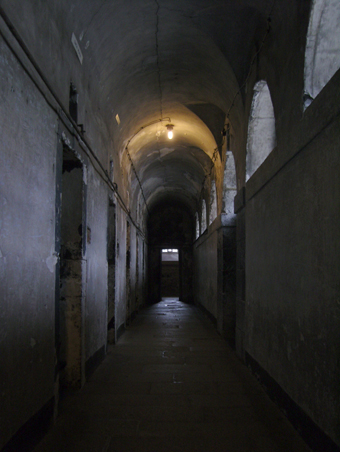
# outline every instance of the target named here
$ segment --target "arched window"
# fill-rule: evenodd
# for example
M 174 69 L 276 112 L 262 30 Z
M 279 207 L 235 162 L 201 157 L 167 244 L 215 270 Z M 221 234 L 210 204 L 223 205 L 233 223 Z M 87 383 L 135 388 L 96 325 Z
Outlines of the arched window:
M 206 203 L 204 199 L 202 201 L 201 219 L 201 233 L 202 233 L 206 230 L 207 226 L 207 222 L 206 207 Z
M 200 235 L 200 231 L 199 218 L 198 213 L 197 211 L 195 215 L 196 227 L 196 240 Z
M 229 214 L 234 214 L 234 199 L 237 193 L 236 186 L 236 174 L 234 157 L 232 151 L 226 151 L 226 160 L 224 172 L 223 193 L 223 197 L 222 212 Z
M 211 186 L 210 196 L 209 211 L 209 226 L 214 221 L 217 216 L 217 205 L 216 186 L 215 182 L 213 179 Z
M 246 180 L 248 180 L 271 152 L 276 145 L 275 120 L 273 106 L 268 86 L 265 81 L 258 81 L 254 87 L 254 92 L 251 109 L 248 127 L 247 155 L 246 158 Z
M 305 77 L 304 108 L 308 107 L 312 101 L 318 94 L 340 67 L 340 35 L 339 31 L 340 15 L 340 4 L 339 0 L 314 0 L 312 4 L 306 43 L 304 77 Z

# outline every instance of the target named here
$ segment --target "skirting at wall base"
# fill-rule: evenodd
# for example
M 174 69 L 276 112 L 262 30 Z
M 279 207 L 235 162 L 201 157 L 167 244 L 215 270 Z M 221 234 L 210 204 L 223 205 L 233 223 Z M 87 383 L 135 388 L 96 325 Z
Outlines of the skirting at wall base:
M 85 373 L 86 381 L 92 375 L 95 370 L 103 360 L 105 358 L 106 352 L 106 348 L 104 344 L 100 349 L 99 349 L 86 361 L 85 366 Z
M 269 396 L 281 409 L 285 414 L 289 420 L 299 433 L 304 440 L 314 452 L 340 452 L 340 448 L 323 432 L 289 396 L 267 372 L 261 367 L 259 363 L 252 358 L 246 351 L 245 354 L 245 360 L 246 364 L 257 377 L 264 386 Z
M 127 318 L 126 325 L 130 325 L 135 318 L 136 316 L 138 311 L 135 311 Z
M 42 408 L 23 425 L 7 444 L 0 452 L 31 452 L 47 432 L 53 421 L 54 405 L 55 401 L 53 396 Z
M 203 305 L 199 303 L 196 304 L 196 305 L 207 318 L 213 323 L 216 328 L 217 326 L 217 321 L 216 319 Z
M 31 452 L 47 432 L 53 421 L 55 401 L 53 396 L 38 412 L 25 423 L 0 452 Z M 85 370 L 86 380 L 90 377 L 95 370 L 105 357 L 106 353 L 106 348 L 104 345 L 86 361 Z
M 116 338 L 117 342 L 119 339 L 125 331 L 125 327 L 124 323 L 120 325 L 117 330 L 117 340 Z

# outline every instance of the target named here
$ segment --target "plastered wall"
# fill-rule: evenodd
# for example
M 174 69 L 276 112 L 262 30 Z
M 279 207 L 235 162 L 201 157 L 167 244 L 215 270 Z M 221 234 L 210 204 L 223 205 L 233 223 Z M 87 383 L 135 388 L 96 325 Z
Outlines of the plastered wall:
M 205 233 L 199 237 L 194 244 L 194 297 L 195 303 L 202 306 L 215 318 L 218 330 L 228 341 L 233 347 L 235 343 L 236 287 L 236 228 L 234 215 L 220 214 L 209 227 Z
M 116 329 L 116 334 L 120 335 L 120 332 L 125 325 L 127 315 L 126 302 L 126 217 L 124 212 L 121 207 L 117 203 L 116 217 L 117 215 L 117 234 L 116 257 L 116 284 L 115 307 Z
M 339 81 L 339 73 L 325 89 L 309 108 L 300 124 L 295 129 L 295 154 L 274 173 L 270 167 L 275 159 L 275 155 L 259 169 L 255 178 L 246 185 L 246 266 L 245 351 L 261 365 L 289 395 L 336 443 L 340 444 L 339 427 L 340 393 L 338 381 L 340 376 L 339 359 L 340 340 L 338 335 L 340 314 L 339 306 L 340 256 L 340 185 L 339 180 L 340 160 L 339 153 L 340 143 L 339 136 L 340 124 L 336 104 L 338 94 L 334 96 L 334 87 Z
M 195 273 L 194 286 L 194 292 L 195 302 L 201 305 L 217 320 L 218 306 L 217 302 L 218 298 L 217 264 L 218 262 L 217 254 L 218 250 L 217 245 L 218 235 L 216 230 L 211 233 L 208 228 L 206 233 L 201 236 L 195 243 L 194 248 L 194 259 L 195 265 L 194 269 Z
M 63 293 L 56 294 L 58 253 L 56 247 L 58 231 L 56 225 L 56 200 L 62 190 L 58 176 L 58 152 L 62 154 L 61 133 L 69 149 L 74 150 L 82 163 L 84 177 L 82 198 L 83 222 L 79 226 L 79 238 L 82 242 L 81 260 L 82 276 L 78 283 L 82 302 L 79 340 L 81 340 L 80 348 L 81 384 L 105 355 L 107 340 L 107 303 L 108 271 L 107 256 L 108 188 L 82 149 L 59 121 L 56 115 L 4 42 L 0 39 L 0 77 L 1 81 L 0 124 L 1 145 L 0 160 L 1 173 L 0 184 L 0 348 L 1 359 L 0 374 L 0 449 L 4 446 L 23 426 L 37 414 L 49 407 L 48 415 L 53 416 L 53 407 L 57 409 L 59 387 L 57 353 L 58 338 L 56 332 L 58 297 Z M 117 232 L 116 257 L 116 304 L 115 308 L 116 330 L 126 322 L 126 289 L 125 282 L 126 260 L 126 213 L 117 202 L 116 210 Z M 137 287 L 140 294 L 139 305 L 143 303 L 145 276 L 145 255 L 139 251 L 140 272 L 138 285 L 136 277 L 136 230 L 132 227 L 132 287 L 135 301 Z M 141 236 L 137 242 L 143 249 L 143 240 Z
M 87 283 L 86 296 L 86 319 L 85 323 L 86 359 L 87 360 L 103 347 L 106 347 L 107 333 L 107 274 L 108 270 L 107 257 L 107 238 L 108 204 L 107 189 L 102 180 L 100 180 L 90 165 L 87 172 L 87 208 L 86 223 L 87 231 L 86 242 L 87 240 L 86 249 L 87 270 L 86 279 Z
M 0 187 L 0 351 L 1 358 L 0 375 L 0 449 L 20 426 L 53 397 L 55 355 L 54 340 L 54 294 L 55 276 L 54 271 L 56 259 L 54 255 L 55 235 L 54 225 L 55 215 L 55 201 L 54 154 L 57 146 L 56 119 L 4 43 L 0 38 L 0 76 L 1 80 L 0 125 L 1 144 L 0 161 L 1 172 Z

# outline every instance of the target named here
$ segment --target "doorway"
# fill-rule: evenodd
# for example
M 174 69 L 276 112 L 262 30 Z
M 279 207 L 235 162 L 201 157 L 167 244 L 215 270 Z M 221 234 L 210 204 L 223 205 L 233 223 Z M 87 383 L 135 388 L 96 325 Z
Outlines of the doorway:
M 80 388 L 85 380 L 84 333 L 84 310 L 85 301 L 84 278 L 86 274 L 85 261 L 86 231 L 84 206 L 86 202 L 86 186 L 84 182 L 84 168 L 82 163 L 73 151 L 64 146 L 57 178 L 57 211 L 58 215 L 57 222 L 59 226 L 57 232 L 57 248 L 60 257 L 57 268 L 56 315 L 56 344 L 58 364 L 59 385 L 61 392 L 67 387 Z
M 108 219 L 107 242 L 107 251 L 108 273 L 108 343 L 111 344 L 115 343 L 116 339 L 115 316 L 115 281 L 116 259 L 116 207 L 113 201 L 109 199 Z
M 127 221 L 126 226 L 126 304 L 127 308 L 126 317 L 126 325 L 129 325 L 131 321 L 132 308 L 131 303 L 131 252 L 130 248 L 131 244 L 131 235 L 130 225 L 129 221 Z
M 161 298 L 165 298 L 169 297 L 180 298 L 180 290 L 179 249 L 165 248 L 161 250 Z

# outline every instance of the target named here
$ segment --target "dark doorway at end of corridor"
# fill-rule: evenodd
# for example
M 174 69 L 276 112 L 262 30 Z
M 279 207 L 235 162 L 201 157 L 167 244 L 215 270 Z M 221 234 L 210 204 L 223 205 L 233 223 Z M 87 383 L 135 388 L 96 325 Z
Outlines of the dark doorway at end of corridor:
M 179 260 L 179 250 L 177 249 L 165 248 L 167 249 L 162 249 L 161 260 L 162 260 L 161 281 L 161 298 L 168 297 L 174 297 L 179 298 L 180 290 Z
M 177 200 L 165 198 L 154 204 L 150 209 L 147 225 L 148 245 L 148 292 L 149 290 L 148 299 L 150 304 L 158 303 L 162 297 L 177 297 L 182 301 L 190 304 L 193 300 L 193 283 L 192 279 L 193 273 L 193 247 L 195 220 L 194 215 L 189 206 Z M 177 250 L 177 252 L 167 252 L 162 250 Z M 167 255 L 167 260 L 163 259 Z

